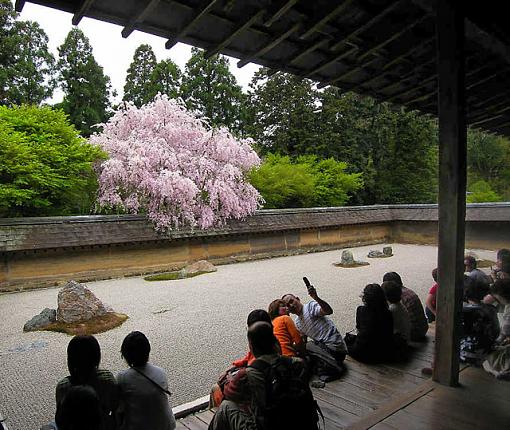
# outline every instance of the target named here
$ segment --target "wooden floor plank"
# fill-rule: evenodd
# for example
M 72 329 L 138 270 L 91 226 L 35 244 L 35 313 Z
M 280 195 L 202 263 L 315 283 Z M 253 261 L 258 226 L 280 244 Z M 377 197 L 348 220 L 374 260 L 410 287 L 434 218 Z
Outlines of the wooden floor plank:
M 313 390 L 313 394 L 316 399 L 329 403 L 345 411 L 350 414 L 360 417 L 365 415 L 373 410 L 367 406 L 361 405 L 351 400 L 341 396 L 336 395 L 322 389 Z
M 193 415 L 189 415 L 179 420 L 185 427 L 191 430 L 207 430 L 208 425 Z
M 196 417 L 208 425 L 211 421 L 214 415 L 214 412 L 208 409 L 206 410 L 195 414 Z
M 322 412 L 325 417 L 327 423 L 330 422 L 334 424 L 333 428 L 337 428 L 342 429 L 356 422 L 359 418 L 357 415 L 351 414 L 346 411 L 341 409 L 334 405 L 317 398 L 317 401 Z M 328 424 L 327 429 L 331 428 Z

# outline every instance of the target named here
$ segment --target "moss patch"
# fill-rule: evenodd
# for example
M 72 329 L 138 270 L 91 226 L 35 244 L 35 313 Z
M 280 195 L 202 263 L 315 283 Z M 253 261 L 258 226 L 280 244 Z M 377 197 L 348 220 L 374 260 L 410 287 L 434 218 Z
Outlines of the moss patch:
M 144 277 L 144 280 L 149 281 L 156 281 L 177 280 L 190 278 L 203 274 L 208 273 L 210 272 L 197 272 L 189 274 L 187 274 L 185 278 L 181 277 L 181 273 L 179 272 L 171 272 L 167 273 L 163 273 Z
M 128 315 L 113 312 L 109 312 L 103 316 L 84 321 L 72 323 L 66 323 L 59 321 L 55 322 L 44 328 L 44 330 L 66 333 L 70 335 L 90 335 L 107 331 L 119 326 L 128 319 Z
M 495 261 L 487 260 L 481 259 L 483 260 L 477 260 L 477 267 L 480 268 L 488 268 L 496 265 L 496 263 Z
M 367 262 L 356 262 L 352 264 L 334 263 L 332 264 L 336 267 L 349 268 L 354 268 L 361 267 L 369 265 L 369 263 Z

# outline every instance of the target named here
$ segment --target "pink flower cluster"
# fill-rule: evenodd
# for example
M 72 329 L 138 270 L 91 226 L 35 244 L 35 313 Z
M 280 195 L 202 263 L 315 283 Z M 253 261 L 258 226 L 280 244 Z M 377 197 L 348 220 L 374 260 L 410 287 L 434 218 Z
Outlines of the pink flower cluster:
M 205 229 L 221 225 L 229 218 L 242 218 L 254 212 L 263 201 L 256 189 L 245 181 L 244 173 L 261 163 L 249 140 L 237 140 L 225 129 L 212 129 L 202 121 L 188 112 L 185 107 L 164 95 L 156 97 L 154 101 L 140 108 L 128 104 L 103 125 L 103 132 L 90 137 L 90 143 L 98 145 L 109 155 L 109 159 L 99 166 L 99 205 L 107 207 L 121 208 L 130 213 L 144 212 L 159 230 L 187 227 Z

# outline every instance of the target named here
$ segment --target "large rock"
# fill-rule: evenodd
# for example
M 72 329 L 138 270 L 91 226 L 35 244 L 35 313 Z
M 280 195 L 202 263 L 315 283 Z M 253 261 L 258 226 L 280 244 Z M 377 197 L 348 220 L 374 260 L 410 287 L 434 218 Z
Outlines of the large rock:
M 375 250 L 370 250 L 367 256 L 369 257 L 367 258 L 381 258 L 386 256 L 380 251 L 376 250 Z
M 79 321 L 83 321 L 104 315 L 112 311 L 110 307 L 106 306 L 87 288 L 83 285 L 71 279 L 58 294 L 57 320 L 67 323 L 71 323 Z
M 355 263 L 353 255 L 351 251 L 349 250 L 345 250 L 342 252 L 341 259 L 341 264 L 346 265 L 352 265 Z
M 388 257 L 391 256 L 393 256 L 392 249 L 392 247 L 390 246 L 386 246 L 384 247 L 383 248 L 383 254 Z
M 24 325 L 23 329 L 26 333 L 26 331 L 34 331 L 43 329 L 47 327 L 52 323 L 56 321 L 56 309 L 45 308 L 41 313 L 35 316 Z
M 190 275 L 198 273 L 204 273 L 214 272 L 218 270 L 214 265 L 209 262 L 205 260 L 200 260 L 185 267 L 180 271 L 180 275 L 183 279 Z

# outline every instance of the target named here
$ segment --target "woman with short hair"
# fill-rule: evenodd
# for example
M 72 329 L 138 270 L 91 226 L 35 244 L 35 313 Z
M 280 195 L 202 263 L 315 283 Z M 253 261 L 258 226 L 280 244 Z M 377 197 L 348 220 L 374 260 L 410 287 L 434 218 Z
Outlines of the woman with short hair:
M 146 336 L 137 330 L 127 335 L 122 344 L 121 349 L 122 355 L 129 366 L 129 369 L 119 372 L 117 378 L 120 394 L 120 404 L 118 414 L 118 422 L 120 430 L 137 430 L 141 429 L 162 430 L 173 430 L 177 425 L 167 396 L 169 396 L 167 375 L 164 370 L 149 363 L 150 344 Z

